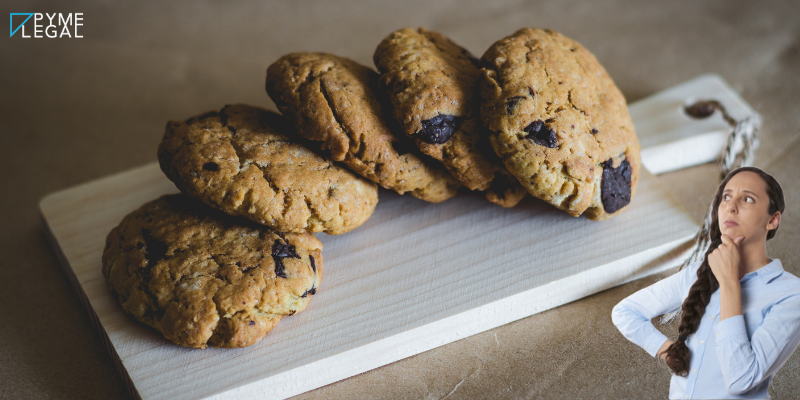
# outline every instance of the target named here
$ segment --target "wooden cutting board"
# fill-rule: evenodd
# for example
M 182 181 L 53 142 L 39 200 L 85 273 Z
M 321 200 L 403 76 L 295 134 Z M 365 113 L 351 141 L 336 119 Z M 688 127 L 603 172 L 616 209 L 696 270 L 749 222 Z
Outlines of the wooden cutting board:
M 244 349 L 188 349 L 172 344 L 156 332 L 128 317 L 109 293 L 101 272 L 101 256 L 107 234 L 123 217 L 146 202 L 177 190 L 154 163 L 49 195 L 40 204 L 44 221 L 57 254 L 134 397 L 149 399 L 234 398 L 249 396 L 261 398 L 286 398 L 531 315 L 623 283 L 676 266 L 688 248 L 698 226 L 644 168 L 635 197 L 627 212 L 606 222 L 571 217 L 530 196 L 514 209 L 503 209 L 487 202 L 480 194 L 463 194 L 437 205 L 382 189 L 374 215 L 360 228 L 339 236 L 318 235 L 324 245 L 324 280 L 305 312 L 286 318 L 259 343 Z M 672 112 L 683 104 L 673 91 L 649 99 L 652 109 L 639 108 L 650 120 Z M 679 125 L 684 133 L 692 129 L 685 120 Z M 702 124 L 694 126 L 697 134 L 705 132 Z M 637 128 L 648 120 L 633 119 Z M 695 94 L 695 85 L 682 90 Z M 648 135 L 658 135 L 658 130 L 649 129 Z
M 101 272 L 101 257 L 107 233 L 128 213 L 163 194 L 178 192 L 155 163 L 50 195 L 41 202 L 41 210 L 60 259 L 134 394 L 149 399 L 231 398 L 249 394 L 261 398 L 281 398 L 298 394 L 536 313 L 675 265 L 674 257 L 684 249 L 698 227 L 647 171 L 642 172 L 635 200 L 624 214 L 600 223 L 572 217 L 530 197 L 514 209 L 505 209 L 491 204 L 478 194 L 464 194 L 436 206 L 382 189 L 374 215 L 362 226 L 342 236 L 317 235 L 322 240 L 325 274 L 318 291 L 304 312 L 285 318 L 264 340 L 246 349 L 182 349 L 126 315 L 109 293 Z

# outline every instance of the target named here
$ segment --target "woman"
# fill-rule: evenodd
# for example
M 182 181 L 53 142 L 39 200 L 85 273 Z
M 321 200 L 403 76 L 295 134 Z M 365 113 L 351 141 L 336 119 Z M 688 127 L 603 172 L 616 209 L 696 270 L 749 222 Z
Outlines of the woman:
M 745 167 L 730 172 L 720 185 L 714 199 L 710 234 L 711 244 L 702 261 L 691 265 L 675 274 L 633 294 L 614 307 L 611 319 L 624 336 L 654 356 L 664 359 L 673 374 L 670 386 L 670 398 L 769 398 L 768 389 L 771 379 L 789 358 L 800 342 L 800 279 L 784 270 L 779 260 L 771 260 L 766 254 L 766 242 L 777 232 L 784 207 L 783 191 L 773 177 L 757 168 Z M 650 319 L 681 306 L 682 312 L 678 340 L 671 342 L 650 323 Z

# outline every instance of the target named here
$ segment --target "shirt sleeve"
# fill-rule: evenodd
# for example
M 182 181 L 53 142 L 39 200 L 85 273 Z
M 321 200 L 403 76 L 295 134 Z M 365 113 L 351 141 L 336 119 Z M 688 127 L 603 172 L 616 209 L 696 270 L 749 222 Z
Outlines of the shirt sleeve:
M 653 318 L 666 312 L 678 309 L 682 303 L 688 280 L 692 281 L 693 274 L 696 270 L 696 265 L 684 269 L 669 277 L 659 281 L 652 285 L 640 290 L 624 299 L 612 309 L 612 321 L 619 330 L 627 339 L 641 347 L 655 358 L 659 349 L 668 338 L 656 329 L 650 321 Z
M 752 337 L 748 339 L 744 317 L 739 315 L 722 320 L 717 326 L 716 351 L 727 391 L 731 394 L 740 394 L 749 390 L 777 372 L 785 363 L 800 343 L 800 287 L 796 287 L 793 293 L 798 293 L 779 302 L 771 307 L 760 326 L 754 331 Z

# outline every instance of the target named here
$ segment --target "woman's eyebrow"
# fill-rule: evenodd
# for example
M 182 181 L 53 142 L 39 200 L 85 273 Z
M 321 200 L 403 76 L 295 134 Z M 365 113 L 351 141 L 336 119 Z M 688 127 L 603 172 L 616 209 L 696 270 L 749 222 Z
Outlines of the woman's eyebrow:
M 753 192 L 749 190 L 745 189 L 741 191 L 747 193 L 754 197 L 758 198 L 760 197 Z M 731 190 L 733 189 L 725 189 L 723 192 L 723 194 L 728 194 L 733 191 Z
M 749 190 L 744 189 L 746 190 L 744 190 L 742 191 L 748 193 L 757 198 L 760 196 L 758 196 L 753 192 Z

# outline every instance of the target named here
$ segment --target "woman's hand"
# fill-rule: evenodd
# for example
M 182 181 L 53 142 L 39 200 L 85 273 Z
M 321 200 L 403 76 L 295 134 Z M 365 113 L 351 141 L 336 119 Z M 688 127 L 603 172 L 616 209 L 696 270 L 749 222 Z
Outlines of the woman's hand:
M 657 357 L 661 358 L 665 360 L 667 356 L 666 351 L 673 343 L 671 340 L 666 340 L 662 345 L 657 352 Z
M 745 236 L 739 236 L 733 240 L 728 235 L 721 234 L 722 244 L 708 256 L 709 265 L 713 273 L 721 287 L 738 287 L 740 279 L 739 272 L 740 255 L 738 246 Z
M 739 236 L 733 240 L 728 236 L 724 234 L 721 237 L 723 243 L 708 256 L 709 265 L 720 286 L 720 319 L 724 320 L 730 317 L 742 314 L 741 301 L 741 291 L 739 269 L 740 255 L 738 245 L 745 237 Z

